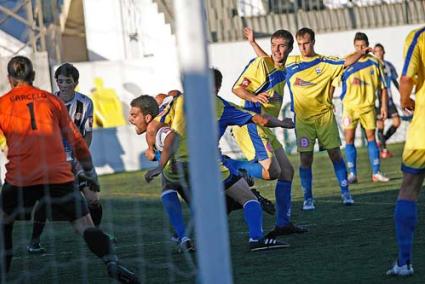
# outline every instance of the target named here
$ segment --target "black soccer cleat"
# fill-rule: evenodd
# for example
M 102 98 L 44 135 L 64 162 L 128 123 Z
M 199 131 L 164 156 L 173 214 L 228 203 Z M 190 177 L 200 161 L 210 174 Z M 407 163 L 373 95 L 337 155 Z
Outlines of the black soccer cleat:
M 107 265 L 107 270 L 109 277 L 110 277 L 116 280 L 121 283 L 134 284 L 139 284 L 141 283 L 135 274 L 126 268 L 115 261 L 111 261 L 105 265 Z
M 308 229 L 305 228 L 301 226 L 294 225 L 293 223 L 289 223 L 288 225 L 281 227 L 276 226 L 273 230 L 266 235 L 266 237 L 272 238 L 276 238 L 277 236 L 295 234 L 299 234 L 308 232 Z
M 255 182 L 253 177 L 248 175 L 248 172 L 244 169 L 238 169 L 239 174 L 247 183 L 250 187 L 254 186 L 254 184 Z
M 45 248 L 41 246 L 39 242 L 31 242 L 27 247 L 27 252 L 30 254 L 42 254 L 46 252 L 46 250 Z
M 263 210 L 267 213 L 271 215 L 274 215 L 275 213 L 275 207 L 273 203 L 269 200 L 261 195 L 259 191 L 258 192 L 255 188 L 251 188 L 251 190 L 257 198 L 260 203 Z
M 250 251 L 254 252 L 258 251 L 271 250 L 277 249 L 288 248 L 290 245 L 288 243 L 281 241 L 277 241 L 276 239 L 272 238 L 266 238 L 268 237 L 258 240 L 250 240 L 249 243 L 249 247 Z

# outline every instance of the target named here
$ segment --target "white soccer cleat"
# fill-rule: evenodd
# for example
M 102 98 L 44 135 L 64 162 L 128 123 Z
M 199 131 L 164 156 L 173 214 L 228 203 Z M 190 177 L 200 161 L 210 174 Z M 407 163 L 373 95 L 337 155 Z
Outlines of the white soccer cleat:
M 350 206 L 354 204 L 354 200 L 353 200 L 351 195 L 349 191 L 345 192 L 341 194 L 342 201 L 345 206 Z
M 312 198 L 308 198 L 310 199 L 305 200 L 303 204 L 303 209 L 304 211 L 308 211 L 315 210 L 314 201 Z
M 372 175 L 372 181 L 375 182 L 389 182 L 390 179 L 382 174 L 383 173 L 379 172 L 377 173 Z
M 353 173 L 349 173 L 348 177 L 347 175 L 347 180 L 349 184 L 354 184 L 358 183 L 358 181 L 357 176 Z
M 415 273 L 411 264 L 407 264 L 400 266 L 398 265 L 397 261 L 396 261 L 392 268 L 386 272 L 386 275 L 391 276 L 400 276 L 404 277 L 413 275 Z

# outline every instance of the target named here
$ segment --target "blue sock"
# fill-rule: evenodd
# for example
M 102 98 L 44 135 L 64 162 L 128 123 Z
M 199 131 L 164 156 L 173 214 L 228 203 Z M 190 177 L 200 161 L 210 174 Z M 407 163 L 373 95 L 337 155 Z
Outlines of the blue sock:
M 299 170 L 300 177 L 301 181 L 301 185 L 302 189 L 304 192 L 304 200 L 311 199 L 313 198 L 312 189 L 312 171 L 311 167 L 309 168 L 304 168 L 300 167 Z
M 379 149 L 377 145 L 376 141 L 368 141 L 368 151 L 369 159 L 373 174 L 375 174 L 379 172 L 380 170 L 380 164 Z
M 291 192 L 292 182 L 284 180 L 278 180 L 276 184 L 275 190 L 276 206 L 277 211 L 276 216 L 276 226 L 281 227 L 288 225 L 290 223 L 291 211 Z
M 345 146 L 345 150 L 347 162 L 348 171 L 353 174 L 356 175 L 357 175 L 356 163 L 357 157 L 357 152 L 355 147 L 354 144 L 346 144 Z
M 408 262 L 412 263 L 411 262 L 412 255 L 413 237 L 417 221 L 417 215 L 416 202 L 407 200 L 397 200 L 394 215 L 396 232 L 396 236 L 399 249 L 398 263 L 400 267 Z
M 238 171 L 236 170 L 241 169 L 245 169 L 247 172 L 249 176 L 261 179 L 263 178 L 262 173 L 263 167 L 257 162 L 244 161 L 240 160 L 236 160 L 228 158 L 225 158 L 221 160 L 223 160 L 223 164 L 230 170 L 232 174 L 237 175 L 239 175 Z
M 243 206 L 243 208 L 245 220 L 248 226 L 249 232 L 249 238 L 254 240 L 258 240 L 262 238 L 263 237 L 262 222 L 262 209 L 260 203 L 256 200 L 248 200 Z
M 176 191 L 172 190 L 165 190 L 161 196 L 161 200 L 170 222 L 174 229 L 179 239 L 185 238 L 185 226 L 184 221 L 181 204 Z
M 341 193 L 349 191 L 347 177 L 347 172 L 344 160 L 342 159 L 337 162 L 333 162 L 333 165 L 336 177 L 340 186 Z

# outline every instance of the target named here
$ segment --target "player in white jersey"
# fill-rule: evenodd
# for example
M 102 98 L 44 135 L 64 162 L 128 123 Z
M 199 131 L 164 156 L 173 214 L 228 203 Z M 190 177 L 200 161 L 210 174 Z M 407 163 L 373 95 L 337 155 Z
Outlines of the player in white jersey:
M 93 104 L 90 98 L 82 94 L 75 91 L 79 78 L 79 72 L 72 64 L 66 63 L 60 66 L 55 72 L 55 77 L 59 91 L 55 93 L 64 103 L 72 120 L 79 130 L 88 146 L 90 146 L 92 139 L 93 111 Z M 89 210 L 95 225 L 97 226 L 100 224 L 102 216 L 102 207 L 99 201 L 98 188 L 91 187 L 86 181 L 78 179 L 78 175 L 82 170 L 81 166 L 74 157 L 71 147 L 65 139 L 63 142 L 67 158 L 67 161 L 71 162 L 73 172 L 76 177 L 76 185 L 84 196 L 88 203 Z M 42 207 L 36 207 L 34 218 L 33 230 L 30 243 L 27 247 L 28 253 L 41 253 L 46 252 L 44 248 L 40 246 L 40 237 L 45 225 L 46 219 L 46 210 Z

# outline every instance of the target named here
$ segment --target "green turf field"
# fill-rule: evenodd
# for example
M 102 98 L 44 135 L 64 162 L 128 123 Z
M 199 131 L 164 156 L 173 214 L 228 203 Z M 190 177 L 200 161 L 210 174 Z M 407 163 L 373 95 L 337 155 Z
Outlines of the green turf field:
M 370 179 L 366 148 L 358 149 L 359 184 L 351 187 L 356 204 L 351 207 L 343 207 L 332 165 L 325 153 L 316 154 L 313 173 L 314 178 L 313 185 L 316 203 L 316 211 L 302 212 L 302 195 L 299 184 L 297 155 L 291 157 L 296 170 L 293 192 L 293 221 L 308 226 L 310 233 L 281 238 L 291 244 L 291 248 L 275 251 L 251 253 L 247 247 L 247 230 L 241 211 L 233 212 L 229 218 L 234 283 L 394 283 L 399 281 L 386 277 L 385 272 L 391 265 L 396 256 L 393 222 L 393 209 L 402 175 L 399 169 L 402 145 L 389 145 L 395 157 L 383 161 L 382 170 L 393 180 L 386 184 L 373 184 Z M 122 261 L 134 269 L 145 283 L 195 283 L 195 257 L 178 254 L 174 244 L 169 240 L 170 231 L 159 201 L 159 180 L 149 185 L 144 182 L 143 172 L 111 175 L 101 177 L 104 218 L 103 229 L 115 235 L 118 241 L 117 249 Z M 69 225 L 61 222 L 48 224 L 42 240 L 49 253 L 41 256 L 31 256 L 26 253 L 25 246 L 30 237 L 31 227 L 28 222 L 17 222 L 14 234 L 15 239 L 14 246 L 15 257 L 8 280 L 13 283 L 110 283 L 102 262 L 92 255 Z M 402 283 L 425 283 L 425 219 L 421 209 L 415 239 L 413 264 L 416 274 Z M 274 200 L 274 182 L 260 182 L 256 185 L 266 197 Z M 273 227 L 273 217 L 264 214 L 264 228 L 266 232 Z M 418 208 L 424 208 L 423 198 Z

